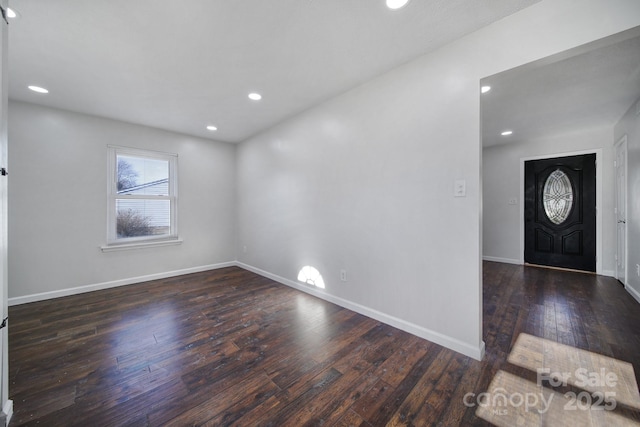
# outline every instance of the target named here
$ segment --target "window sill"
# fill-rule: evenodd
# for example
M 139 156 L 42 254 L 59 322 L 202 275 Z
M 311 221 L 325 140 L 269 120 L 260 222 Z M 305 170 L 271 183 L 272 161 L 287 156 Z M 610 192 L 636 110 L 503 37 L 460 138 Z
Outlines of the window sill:
M 157 247 L 179 245 L 183 243 L 183 240 L 178 238 L 179 239 L 166 240 L 150 241 L 130 243 L 119 244 L 105 245 L 100 247 L 102 252 L 108 252 L 130 250 Z

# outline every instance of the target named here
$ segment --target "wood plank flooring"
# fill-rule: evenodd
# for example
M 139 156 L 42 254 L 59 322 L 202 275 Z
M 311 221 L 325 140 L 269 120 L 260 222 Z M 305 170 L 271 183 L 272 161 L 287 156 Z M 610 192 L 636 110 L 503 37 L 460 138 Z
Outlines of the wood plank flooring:
M 9 334 L 10 356 L 10 397 L 15 403 L 11 426 L 26 425 L 66 426 L 175 426 L 198 425 L 279 426 L 490 425 L 476 415 L 476 408 L 465 405 L 465 394 L 485 392 L 499 371 L 535 382 L 534 373 L 507 361 L 521 332 L 631 363 L 640 383 L 640 307 L 613 278 L 488 262 L 484 264 L 484 305 L 483 328 L 487 354 L 482 363 L 381 323 L 235 267 L 11 307 Z M 615 413 L 628 421 L 640 421 L 639 409 L 620 404 Z

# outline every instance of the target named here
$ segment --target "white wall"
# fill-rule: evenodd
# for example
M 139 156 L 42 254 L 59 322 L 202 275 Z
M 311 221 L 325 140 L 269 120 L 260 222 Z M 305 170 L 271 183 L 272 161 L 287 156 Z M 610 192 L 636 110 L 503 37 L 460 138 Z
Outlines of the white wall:
M 614 132 L 615 142 L 627 134 L 628 153 L 627 204 L 627 230 L 628 260 L 627 282 L 626 287 L 633 296 L 640 302 L 640 277 L 636 270 L 636 265 L 640 263 L 640 116 L 637 112 L 637 107 L 635 103 L 631 107 L 615 127 Z
M 479 79 L 639 25 L 640 3 L 634 0 L 545 0 L 313 109 L 241 144 L 238 151 L 238 208 L 240 261 L 287 283 L 294 283 L 299 269 L 305 265 L 313 265 L 323 274 L 327 289 L 320 295 L 477 358 L 482 354 L 481 325 L 481 152 L 479 138 Z M 465 198 L 453 198 L 454 180 L 466 179 L 467 193 Z M 343 268 L 348 271 L 348 282 L 339 281 L 339 270 Z
M 23 103 L 11 101 L 9 105 L 9 155 L 11 159 L 9 225 L 9 296 L 13 303 L 28 301 L 30 296 L 37 295 L 37 299 L 63 295 L 65 289 L 106 283 L 162 273 L 192 269 L 235 260 L 235 146 L 140 126 Z M 179 234 L 184 241 L 181 245 L 104 253 L 99 249 L 106 241 L 107 144 L 177 153 L 179 173 Z
M 614 210 L 615 203 L 613 162 L 614 156 L 612 143 L 613 137 L 613 128 L 603 128 L 577 131 L 543 139 L 492 146 L 483 149 L 483 202 L 484 210 L 483 233 L 483 254 L 486 259 L 518 263 L 522 258 L 520 243 L 522 214 L 520 208 L 521 158 L 547 155 L 560 157 L 565 153 L 595 149 L 602 149 L 602 190 L 600 212 L 602 219 L 602 274 L 615 275 L 616 232 Z M 509 205 L 508 201 L 512 198 L 518 199 L 518 205 Z

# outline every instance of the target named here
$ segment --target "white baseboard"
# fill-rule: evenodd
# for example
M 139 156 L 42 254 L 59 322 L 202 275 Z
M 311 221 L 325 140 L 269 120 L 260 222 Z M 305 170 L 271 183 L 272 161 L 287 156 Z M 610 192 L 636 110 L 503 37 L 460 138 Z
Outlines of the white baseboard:
M 524 264 L 519 260 L 506 258 L 496 257 L 487 256 L 483 256 L 483 260 L 486 261 L 496 262 L 503 263 L 520 265 Z
M 637 301 L 640 303 L 640 292 L 639 292 L 630 286 L 626 285 L 625 284 L 625 288 L 628 293 Z
M 235 261 L 202 266 L 147 275 L 106 282 L 47 292 L 11 298 L 8 299 L 8 305 L 11 306 L 50 299 L 84 293 L 99 290 L 111 288 L 165 278 L 223 268 L 237 265 Z
M 3 408 L 3 413 L 5 414 L 6 418 L 6 426 L 8 426 L 10 422 L 11 418 L 13 414 L 13 400 L 8 400 L 4 403 Z
M 477 360 L 482 360 L 485 352 L 485 343 L 481 340 L 481 345 L 477 347 L 440 333 L 420 326 L 356 303 L 327 293 L 299 282 L 287 279 L 238 261 L 236 265 L 242 268 L 268 278 L 277 282 L 317 297 L 389 325 L 448 348 Z
M 483 256 L 483 260 L 486 261 L 496 262 L 503 263 L 519 265 L 523 265 L 523 263 L 519 260 L 506 258 L 487 256 Z M 615 279 L 615 271 L 609 270 L 604 270 L 597 274 L 599 274 L 605 276 L 614 277 Z
M 191 268 L 160 273 L 83 286 L 17 297 L 7 299 L 9 306 L 17 305 L 110 288 L 172 277 L 187 274 L 200 272 L 233 266 L 237 266 L 293 288 L 338 305 L 438 344 L 478 360 L 482 360 L 485 352 L 485 345 L 482 341 L 480 346 L 476 347 L 462 341 L 373 309 L 327 293 L 304 284 L 284 278 L 252 266 L 236 261 L 222 263 Z

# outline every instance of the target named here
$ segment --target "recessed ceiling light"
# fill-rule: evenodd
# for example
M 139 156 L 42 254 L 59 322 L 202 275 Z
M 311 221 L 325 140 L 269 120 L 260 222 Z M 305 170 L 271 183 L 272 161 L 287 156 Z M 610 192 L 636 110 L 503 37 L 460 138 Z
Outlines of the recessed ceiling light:
M 403 7 L 407 4 L 409 0 L 386 0 L 386 4 L 389 9 L 395 10 L 399 9 Z
M 502 136 L 508 136 L 513 134 L 513 131 L 509 130 L 506 130 L 501 133 Z
M 205 128 L 208 130 L 212 131 L 216 131 L 217 129 L 217 127 L 212 125 L 209 125 Z
M 11 19 L 19 17 L 18 16 L 18 15 L 15 10 L 14 10 L 11 8 L 7 8 L 7 17 Z
M 252 100 L 253 100 L 257 101 L 262 99 L 262 96 L 258 93 L 257 93 L 253 92 L 255 93 L 251 93 L 247 96 Z
M 49 92 L 47 89 L 38 86 L 34 86 L 32 85 L 27 87 L 34 92 L 45 94 Z
M 481 87 L 481 93 L 484 93 L 482 94 L 489 92 L 491 90 L 491 86 L 486 85 Z

